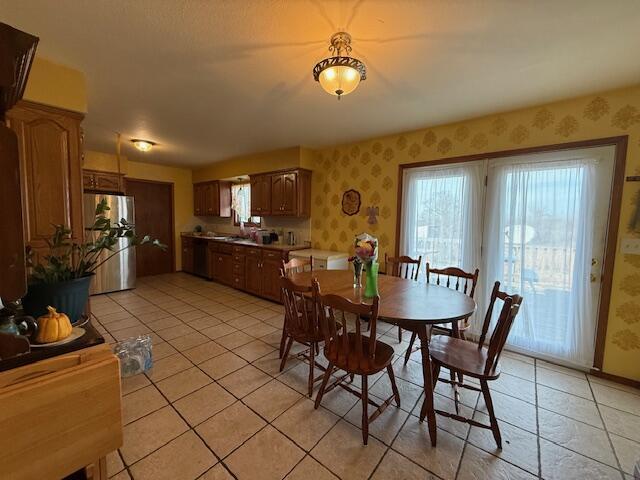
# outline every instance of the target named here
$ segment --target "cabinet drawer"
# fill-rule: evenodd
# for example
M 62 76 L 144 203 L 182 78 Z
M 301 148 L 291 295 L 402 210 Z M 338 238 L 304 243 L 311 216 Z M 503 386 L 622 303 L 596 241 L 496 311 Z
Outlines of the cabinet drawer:
M 260 249 L 256 248 L 249 248 L 246 250 L 246 254 L 247 256 L 256 257 L 260 257 L 262 256 L 262 252 Z
M 232 256 L 232 258 L 234 263 L 238 263 L 244 265 L 245 259 L 246 258 L 244 254 L 240 254 L 234 253 Z
M 193 238 L 189 237 L 182 237 L 182 245 L 185 247 L 191 247 L 193 244 Z
M 244 276 L 245 274 L 245 267 L 244 263 L 234 263 L 232 267 L 232 271 L 234 276 Z
M 232 254 L 233 252 L 233 245 L 228 244 L 224 243 L 218 243 L 218 252 L 226 254 Z
M 243 276 L 239 276 L 234 274 L 232 277 L 232 286 L 239 289 L 244 289 L 245 287 L 245 277 Z
M 245 254 L 245 247 L 241 246 L 235 246 L 234 244 L 232 251 L 235 254 Z
M 313 269 L 320 270 L 326 270 L 327 268 L 327 260 L 323 259 L 322 260 L 314 258 L 313 261 Z
M 276 261 L 282 259 L 283 257 L 283 252 L 270 250 L 266 250 L 263 254 L 263 258 L 266 260 Z

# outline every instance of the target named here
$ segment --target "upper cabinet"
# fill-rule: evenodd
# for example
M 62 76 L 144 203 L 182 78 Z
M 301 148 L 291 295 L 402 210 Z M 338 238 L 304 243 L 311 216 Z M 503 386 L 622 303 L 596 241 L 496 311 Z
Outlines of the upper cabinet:
M 48 251 L 46 241 L 54 231 L 52 225 L 62 224 L 71 228 L 74 240 L 81 240 L 83 235 L 82 198 L 82 179 L 80 133 L 81 114 L 27 102 L 22 102 L 7 113 L 8 126 L 17 134 L 22 182 L 22 190 L 25 243 L 31 246 L 37 254 Z
M 250 175 L 251 193 L 251 212 L 252 216 L 266 216 L 271 215 L 272 195 L 272 185 L 271 174 L 262 174 L 258 175 Z
M 83 170 L 83 185 L 85 192 L 116 193 L 124 193 L 124 183 L 122 179 L 123 175 L 122 174 L 98 171 L 86 170 Z
M 203 182 L 194 184 L 194 215 L 199 216 L 210 216 L 231 217 L 231 183 L 224 181 L 211 181 L 209 182 Z
M 310 217 L 311 175 L 310 170 L 297 169 L 256 175 L 251 175 L 251 205 L 252 215 L 259 216 L 281 216 Z

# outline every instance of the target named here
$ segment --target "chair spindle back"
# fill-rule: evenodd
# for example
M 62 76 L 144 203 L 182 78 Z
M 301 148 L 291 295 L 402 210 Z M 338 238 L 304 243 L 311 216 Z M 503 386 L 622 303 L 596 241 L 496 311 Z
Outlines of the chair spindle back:
M 279 279 L 282 292 L 283 303 L 285 310 L 285 330 L 293 335 L 295 331 L 296 334 L 305 333 L 313 338 L 319 331 L 317 310 L 314 303 L 311 309 L 307 307 L 312 304 L 312 300 L 309 296 L 313 293 L 313 286 L 302 286 L 295 284 L 288 278 L 281 274 Z
M 437 269 L 431 268 L 429 262 L 426 265 L 426 275 L 427 283 L 434 283 L 437 285 L 441 285 L 443 281 L 447 282 L 443 285 L 448 288 L 452 288 L 473 298 L 474 296 L 480 269 L 476 269 L 472 274 L 456 267 L 449 267 L 441 269 Z M 453 281 L 456 284 L 452 285 Z
M 319 283 L 313 279 L 314 298 L 318 306 L 317 310 L 320 318 L 320 327 L 324 335 L 326 346 L 335 346 L 338 356 L 347 359 L 350 364 L 375 360 L 376 325 L 379 306 L 379 295 L 373 298 L 372 304 L 360 303 L 355 303 L 341 296 L 332 294 L 322 295 Z M 364 331 L 360 324 L 360 317 L 368 317 L 370 326 L 368 338 L 363 335 Z M 349 332 L 347 318 L 344 313 L 349 313 L 356 316 L 355 331 Z M 364 342 L 370 342 L 365 352 Z M 357 369 L 358 365 L 350 365 L 349 366 Z M 350 333 L 354 341 L 350 342 Z
M 388 276 L 389 275 L 406 279 L 417 280 L 422 260 L 422 255 L 418 259 L 414 259 L 408 256 L 388 257 L 385 253 L 385 270 Z
M 523 298 L 522 296 L 515 294 L 511 295 L 505 292 L 500 291 L 500 282 L 496 281 L 492 290 L 490 301 L 482 328 L 482 332 L 478 344 L 478 348 L 482 348 L 486 339 L 497 298 L 504 302 L 493 331 L 489 340 L 487 358 L 487 362 L 485 366 L 485 373 L 488 373 L 497 364 L 515 319 L 519 311 Z

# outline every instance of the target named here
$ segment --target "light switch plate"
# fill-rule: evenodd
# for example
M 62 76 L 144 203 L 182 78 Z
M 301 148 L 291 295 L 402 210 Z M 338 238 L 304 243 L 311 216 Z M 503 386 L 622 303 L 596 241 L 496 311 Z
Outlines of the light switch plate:
M 626 237 L 628 238 L 622 238 L 621 243 L 621 253 L 626 254 L 636 255 L 640 255 L 640 239 L 636 238 L 632 238 Z

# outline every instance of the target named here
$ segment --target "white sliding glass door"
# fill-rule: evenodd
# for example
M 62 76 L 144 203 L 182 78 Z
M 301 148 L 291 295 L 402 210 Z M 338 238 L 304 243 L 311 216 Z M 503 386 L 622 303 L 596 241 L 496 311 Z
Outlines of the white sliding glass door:
M 600 287 L 600 273 L 609 206 L 614 147 L 603 147 L 505 158 L 454 165 L 427 167 L 406 170 L 403 179 L 403 223 L 401 228 L 400 253 L 416 257 L 420 255 L 434 267 L 457 266 L 469 271 L 480 268 L 480 279 L 476 297 L 479 311 L 483 314 L 494 281 L 500 280 L 502 290 L 523 295 L 524 302 L 508 340 L 509 347 L 540 357 L 584 367 L 592 367 Z M 476 315 L 472 330 L 478 333 L 483 315 Z

